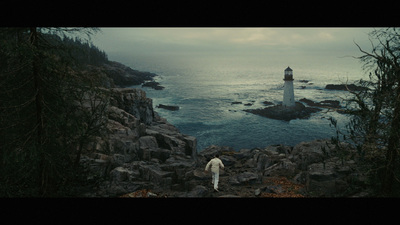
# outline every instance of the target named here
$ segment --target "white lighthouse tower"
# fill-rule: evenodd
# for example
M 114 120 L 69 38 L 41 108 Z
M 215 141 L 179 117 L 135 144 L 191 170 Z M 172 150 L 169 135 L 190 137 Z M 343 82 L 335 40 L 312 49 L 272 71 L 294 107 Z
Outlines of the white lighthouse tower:
M 295 106 L 294 94 L 293 85 L 293 70 L 289 67 L 284 70 L 284 91 L 283 102 L 283 106 L 287 107 L 291 107 Z

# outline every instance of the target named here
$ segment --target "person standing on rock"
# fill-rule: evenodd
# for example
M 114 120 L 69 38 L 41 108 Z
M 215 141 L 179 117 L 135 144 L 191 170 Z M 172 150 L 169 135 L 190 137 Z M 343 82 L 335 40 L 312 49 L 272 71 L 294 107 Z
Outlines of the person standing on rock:
M 211 167 L 212 177 L 212 184 L 214 184 L 214 190 L 218 192 L 219 173 L 219 170 L 220 166 L 223 170 L 224 166 L 224 165 L 220 159 L 218 154 L 216 154 L 214 158 L 209 161 L 206 166 L 205 169 L 206 172 L 210 170 L 210 166 Z

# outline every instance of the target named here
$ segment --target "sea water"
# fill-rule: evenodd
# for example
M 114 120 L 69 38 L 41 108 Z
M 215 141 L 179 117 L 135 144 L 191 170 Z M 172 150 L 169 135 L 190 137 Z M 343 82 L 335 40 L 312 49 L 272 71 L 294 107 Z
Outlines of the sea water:
M 351 58 L 336 57 L 320 58 L 295 57 L 291 59 L 268 57 L 252 56 L 182 55 L 169 56 L 131 56 L 119 61 L 137 70 L 152 72 L 159 75 L 154 79 L 166 88 L 162 90 L 156 90 L 139 86 L 132 86 L 136 88 L 141 88 L 146 91 L 148 97 L 153 99 L 153 106 L 156 112 L 178 128 L 183 133 L 197 138 L 197 148 L 198 152 L 211 145 L 230 146 L 237 150 L 245 148 L 265 147 L 271 145 L 281 144 L 293 146 L 303 141 L 308 141 L 330 138 L 336 134 L 335 128 L 331 126 L 329 118 L 333 116 L 338 122 L 338 127 L 343 129 L 349 118 L 345 115 L 325 109 L 312 115 L 309 119 L 300 119 L 285 121 L 266 118 L 243 111 L 245 109 L 254 109 L 266 107 L 263 102 L 268 101 L 279 105 L 283 99 L 284 69 L 290 66 L 293 70 L 295 100 L 306 98 L 317 102 L 325 100 L 338 100 L 344 105 L 343 99 L 347 97 L 348 93 L 344 91 L 336 91 L 323 89 L 328 84 L 334 84 L 351 83 L 364 77 L 359 62 Z M 180 106 L 177 112 L 155 107 L 160 104 Z M 234 102 L 243 102 L 240 104 L 231 104 Z

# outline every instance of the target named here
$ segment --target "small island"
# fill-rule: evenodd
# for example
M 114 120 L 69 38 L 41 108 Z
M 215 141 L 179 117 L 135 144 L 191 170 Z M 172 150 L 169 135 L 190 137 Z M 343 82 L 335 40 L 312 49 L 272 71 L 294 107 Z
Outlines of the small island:
M 171 111 L 175 111 L 179 110 L 179 106 L 175 106 L 167 105 L 160 104 L 156 107 L 166 109 Z
M 312 107 L 307 107 L 301 103 L 300 102 L 296 102 L 294 107 L 289 107 L 281 105 L 277 105 L 268 107 L 261 109 L 247 109 L 243 111 L 251 113 L 258 115 L 269 118 L 274 119 L 280 120 L 289 121 L 293 119 L 305 119 L 309 118 L 311 114 L 317 112 L 321 111 L 321 109 Z
M 268 101 L 264 101 L 265 108 L 255 109 L 247 109 L 243 110 L 243 111 L 269 118 L 274 119 L 280 120 L 289 121 L 293 119 L 308 119 L 312 114 L 320 111 L 324 108 L 333 109 L 341 113 L 342 113 L 340 102 L 336 100 L 326 100 L 319 102 L 315 102 L 309 99 L 303 98 L 296 102 L 294 97 L 293 82 L 293 70 L 288 66 L 284 71 L 284 91 L 283 100 L 282 104 L 276 105 L 273 103 Z M 353 84 L 351 85 L 334 85 L 330 84 L 326 86 L 326 89 L 337 90 L 349 89 L 350 90 L 362 90 L 363 87 L 360 87 Z M 307 80 L 298 80 L 304 84 L 310 82 Z M 232 102 L 232 104 L 237 104 L 237 102 Z M 302 104 L 305 103 L 306 105 Z

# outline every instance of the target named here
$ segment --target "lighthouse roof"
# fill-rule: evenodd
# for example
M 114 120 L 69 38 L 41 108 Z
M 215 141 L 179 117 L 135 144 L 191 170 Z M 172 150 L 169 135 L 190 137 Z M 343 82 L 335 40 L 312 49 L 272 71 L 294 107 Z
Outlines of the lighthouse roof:
M 287 71 L 293 71 L 289 66 L 284 70 Z

